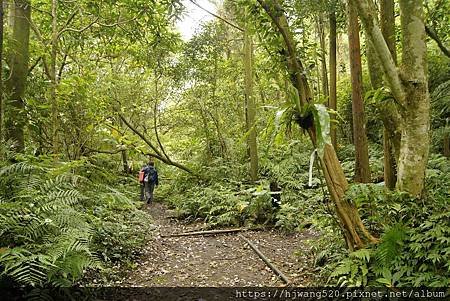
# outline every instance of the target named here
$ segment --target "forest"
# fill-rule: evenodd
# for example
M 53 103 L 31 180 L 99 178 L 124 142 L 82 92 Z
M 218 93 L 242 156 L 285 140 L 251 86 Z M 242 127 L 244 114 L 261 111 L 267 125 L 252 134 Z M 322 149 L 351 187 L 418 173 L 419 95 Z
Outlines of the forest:
M 98 287 L 242 287 L 246 286 L 351 287 L 450 287 L 450 0 L 75 0 L 0 0 L 0 287 L 60 288 L 77 286 Z M 141 200 L 138 173 L 150 159 L 160 176 L 150 205 Z M 210 16 L 186 39 L 176 25 L 189 15 L 188 6 Z

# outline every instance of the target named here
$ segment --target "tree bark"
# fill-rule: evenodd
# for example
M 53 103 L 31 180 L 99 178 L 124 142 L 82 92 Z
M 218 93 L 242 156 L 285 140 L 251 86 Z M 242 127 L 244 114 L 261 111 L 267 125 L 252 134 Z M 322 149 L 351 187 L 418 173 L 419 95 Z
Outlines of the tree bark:
M 353 133 L 355 148 L 355 181 L 362 183 L 369 183 L 371 180 L 368 151 L 368 146 L 365 122 L 364 105 L 362 91 L 362 71 L 359 32 L 359 27 L 358 16 L 355 8 L 349 2 L 349 19 L 348 32 L 349 45 L 350 63 L 352 90 L 352 105 L 353 127 Z
M 394 59 L 376 21 L 376 10 L 370 0 L 350 0 L 359 8 L 359 13 L 382 65 L 387 82 L 396 101 L 397 107 L 400 114 L 401 122 L 399 126 L 401 130 L 401 137 L 396 188 L 415 196 L 421 196 L 424 188 L 425 172 L 429 149 L 429 126 L 430 100 L 427 81 L 427 66 L 425 32 L 423 8 L 421 1 L 400 0 L 402 39 L 402 66 L 399 72 L 396 67 Z
M 119 151 L 121 152 L 121 154 L 123 169 L 124 173 L 126 174 L 130 173 L 130 171 L 128 165 L 128 153 L 127 149 L 123 149 Z M 123 126 L 123 121 L 119 116 L 118 121 L 119 128 L 122 128 Z
M 336 60 L 337 47 L 336 18 L 335 7 L 336 3 L 333 1 L 333 6 L 329 16 L 330 35 L 329 36 L 329 67 L 330 71 L 329 94 L 330 92 L 328 106 L 331 110 L 336 111 L 337 109 L 337 67 Z M 337 149 L 336 123 L 332 121 L 331 125 L 330 130 L 331 141 L 334 148 Z M 333 112 L 331 115 L 331 119 L 334 120 L 337 118 Z
M 380 3 L 380 18 L 381 22 L 380 22 L 382 34 L 387 44 L 389 50 L 392 56 L 394 63 L 397 63 L 396 45 L 395 30 L 395 5 L 394 0 L 381 0 Z
M 378 61 L 377 56 L 375 52 L 374 45 L 373 47 L 372 43 L 366 33 L 366 49 L 367 63 L 367 67 L 369 71 L 370 82 L 373 89 L 378 89 L 382 87 L 383 85 L 383 71 Z
M 29 52 L 29 39 L 30 29 L 31 7 L 29 0 L 15 0 L 13 8 L 14 12 L 12 39 L 14 41 L 11 45 L 10 54 L 10 62 L 11 74 L 7 84 L 7 90 L 9 97 L 8 109 L 9 111 L 5 126 L 6 128 L 6 138 L 15 140 L 14 146 L 16 151 L 23 152 L 24 148 L 24 129 L 26 122 L 26 118 L 24 106 L 24 97 L 26 86 L 28 70 Z
M 357 210 L 344 196 L 348 186 L 342 167 L 331 144 L 326 144 L 324 148 L 324 152 L 323 156 L 319 156 L 322 169 L 331 198 L 333 200 L 340 223 L 348 247 L 351 251 L 355 248 L 363 248 L 367 242 L 376 242 L 377 240 L 367 230 L 361 220 Z M 301 112 L 301 106 L 312 102 L 312 98 L 311 94 L 301 61 L 298 58 L 295 41 L 282 8 L 276 0 L 257 0 L 272 20 L 283 39 L 286 49 L 286 59 L 291 81 L 293 85 L 297 90 L 299 94 L 299 100 L 296 104 L 296 108 Z M 317 146 L 317 140 L 313 122 L 307 129 L 313 145 Z
M 391 190 L 395 188 L 397 177 L 397 166 L 400 142 L 401 140 L 401 135 L 399 127 L 400 123 L 398 122 L 393 123 L 388 121 L 394 115 L 398 116 L 398 112 L 393 108 L 389 113 L 386 108 L 383 112 L 383 116 L 387 116 L 383 120 L 383 136 L 384 164 L 384 175 L 385 187 Z M 395 21 L 394 0 L 382 0 L 380 3 L 380 9 L 381 31 L 395 63 L 397 63 L 396 45 L 395 36 Z M 397 121 L 400 118 L 396 117 Z
M 223 158 L 228 158 L 228 149 L 227 144 L 222 132 L 221 120 L 219 112 L 219 106 L 215 104 L 214 108 L 214 114 L 209 110 L 207 111 L 210 115 L 215 126 L 218 140 L 220 144 L 221 154 Z M 213 80 L 211 94 L 211 98 L 214 105 L 216 102 L 216 94 L 218 78 L 218 56 L 215 52 L 214 59 L 214 65 Z
M 58 36 L 57 17 L 58 4 L 58 0 L 52 0 L 52 8 L 51 12 L 52 18 L 52 33 L 51 46 L 50 69 L 50 99 L 52 114 L 52 137 L 53 153 L 56 154 L 59 152 L 58 139 L 57 130 L 58 132 L 58 111 L 56 90 L 57 88 L 57 73 L 56 68 Z
M 253 58 L 252 40 L 247 30 L 244 33 L 244 68 L 245 92 L 246 112 L 247 116 L 246 121 L 246 127 L 248 135 L 247 142 L 249 151 L 250 163 L 250 176 L 252 181 L 257 181 L 258 177 L 258 165 L 257 142 L 257 133 L 255 120 L 256 112 L 256 107 L 253 94 L 253 68 L 252 64 Z
M 450 158 L 450 136 L 447 132 L 445 135 L 444 133 L 443 146 L 443 155 L 448 158 Z
M 4 133 L 4 110 L 5 108 L 3 100 L 3 75 L 2 77 L 3 71 L 3 52 L 4 20 L 4 15 L 3 0 L 0 0 L 0 141 L 3 141 Z
M 421 195 L 424 187 L 425 172 L 428 159 L 430 139 L 429 138 L 430 116 L 430 98 L 428 90 L 427 63 L 426 32 L 425 32 L 423 7 L 421 1 L 400 0 L 402 38 L 402 76 L 403 84 L 406 95 L 406 109 L 403 113 L 403 124 L 398 171 L 397 188 L 401 191 L 406 191 L 415 196 Z
M 398 111 L 392 104 L 382 104 L 379 109 L 380 111 L 380 117 L 383 123 L 383 140 L 384 158 L 383 162 L 384 168 L 384 177 L 385 187 L 391 190 L 395 188 L 397 177 L 397 165 L 401 135 L 399 127 L 401 123 Z M 396 63 L 395 28 L 394 5 L 393 0 L 382 0 L 380 4 L 381 10 L 380 17 L 382 34 L 386 42 L 395 63 Z M 370 38 L 366 31 L 367 49 L 367 54 L 368 66 L 371 83 L 373 89 L 380 89 L 383 85 L 383 68 L 378 60 L 376 52 Z
M 366 32 L 374 48 L 386 79 L 386 81 L 394 97 L 400 105 L 404 105 L 406 97 L 406 95 L 402 85 L 400 76 L 397 69 L 394 59 L 385 40 L 378 24 L 377 9 L 372 1 L 373 0 L 349 0 L 353 5 L 358 8 L 359 15 L 365 27 Z
M 329 86 L 327 69 L 326 60 L 326 50 L 325 35 L 325 31 L 323 22 L 324 22 L 322 14 L 321 13 L 318 22 L 318 29 L 320 45 L 321 50 L 320 54 L 321 66 L 321 76 L 322 90 L 323 94 L 327 100 L 328 103 L 329 91 Z

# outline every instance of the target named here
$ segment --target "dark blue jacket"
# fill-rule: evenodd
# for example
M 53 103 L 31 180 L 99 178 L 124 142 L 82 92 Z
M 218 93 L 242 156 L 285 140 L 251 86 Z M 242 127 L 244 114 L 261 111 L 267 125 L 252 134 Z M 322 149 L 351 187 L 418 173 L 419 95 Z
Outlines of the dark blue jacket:
M 144 178 L 147 177 L 148 174 L 152 172 L 154 173 L 154 181 L 148 181 L 151 183 L 157 185 L 159 184 L 158 176 L 158 172 L 157 171 L 154 167 L 150 165 L 147 165 L 143 167 L 142 171 L 144 171 Z

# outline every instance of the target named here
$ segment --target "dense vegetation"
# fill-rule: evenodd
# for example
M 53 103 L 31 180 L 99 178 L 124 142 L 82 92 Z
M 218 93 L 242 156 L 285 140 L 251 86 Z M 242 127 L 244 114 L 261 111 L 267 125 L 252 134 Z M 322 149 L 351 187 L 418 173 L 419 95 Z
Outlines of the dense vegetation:
M 378 1 L 381 6 L 377 11 L 371 0 L 355 1 L 224 0 L 214 20 L 204 24 L 189 41 L 183 41 L 175 25 L 185 9 L 185 2 L 132 0 L 108 1 L 11 0 L 2 2 L 1 43 L 0 170 L 0 283 L 61 286 L 71 286 L 94 274 L 107 275 L 113 265 L 132 264 L 151 232 L 151 218 L 141 205 L 136 175 L 148 156 L 152 156 L 163 179 L 155 197 L 174 209 L 180 219 L 202 219 L 210 228 L 230 226 L 273 227 L 287 233 L 312 228 L 320 235 L 310 242 L 317 274 L 317 285 L 382 286 L 450 286 L 450 127 L 450 66 L 448 21 L 450 8 L 449 1 Z M 281 208 L 274 208 L 271 199 L 281 191 Z M 358 15 L 363 27 L 358 30 Z

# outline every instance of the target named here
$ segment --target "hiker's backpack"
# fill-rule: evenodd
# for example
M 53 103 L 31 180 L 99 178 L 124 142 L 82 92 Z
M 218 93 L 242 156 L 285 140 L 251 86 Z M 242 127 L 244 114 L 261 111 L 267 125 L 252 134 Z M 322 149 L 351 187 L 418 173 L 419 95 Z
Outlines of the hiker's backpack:
M 156 181 L 157 174 L 156 170 L 152 167 L 151 167 L 147 169 L 147 173 L 145 177 L 144 178 L 144 182 L 148 182 L 154 184 Z
M 139 182 L 142 183 L 143 183 L 145 178 L 145 174 L 144 170 L 142 170 L 139 172 L 139 176 L 138 179 L 139 177 Z

